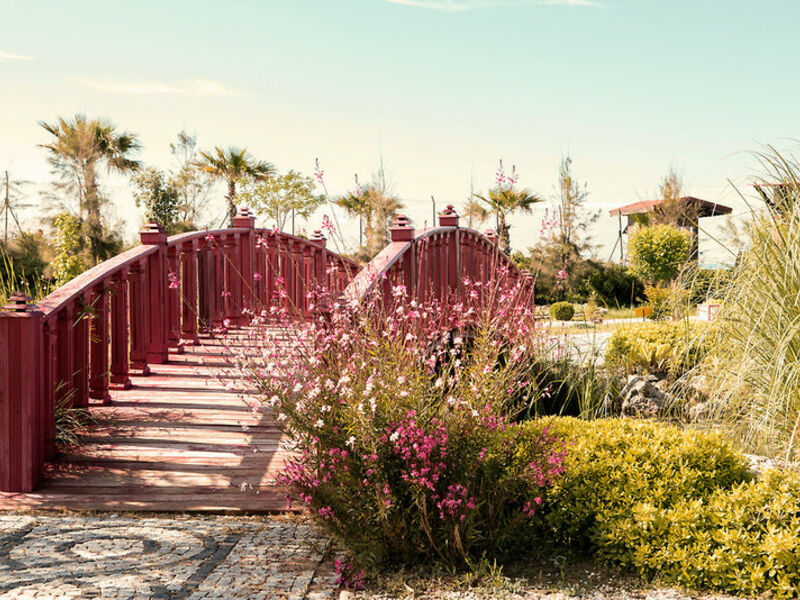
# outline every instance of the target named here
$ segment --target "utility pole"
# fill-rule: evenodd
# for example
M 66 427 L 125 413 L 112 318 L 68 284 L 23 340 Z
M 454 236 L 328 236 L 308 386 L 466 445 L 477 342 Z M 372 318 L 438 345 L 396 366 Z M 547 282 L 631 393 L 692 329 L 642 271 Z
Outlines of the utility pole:
M 433 195 L 431 195 L 432 207 L 432 227 L 435 227 L 436 221 L 436 203 L 435 199 Z

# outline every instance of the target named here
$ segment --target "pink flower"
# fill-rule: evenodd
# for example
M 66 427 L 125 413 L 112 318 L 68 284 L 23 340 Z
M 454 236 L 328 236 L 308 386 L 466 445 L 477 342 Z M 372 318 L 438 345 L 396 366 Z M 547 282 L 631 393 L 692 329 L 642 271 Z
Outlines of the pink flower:
M 563 280 L 562 281 L 567 279 L 567 273 L 566 269 L 562 269 L 557 272 L 556 275 L 556 279 L 561 280 Z
M 261 281 L 263 278 L 261 274 L 257 272 L 256 271 L 253 275 L 253 279 L 256 281 Z

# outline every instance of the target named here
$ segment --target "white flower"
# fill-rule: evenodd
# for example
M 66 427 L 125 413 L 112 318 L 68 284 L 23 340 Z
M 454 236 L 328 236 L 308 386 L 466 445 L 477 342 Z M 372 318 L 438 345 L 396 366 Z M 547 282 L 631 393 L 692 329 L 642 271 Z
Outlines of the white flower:
M 396 431 L 391 434 L 390 438 L 389 438 L 391 442 L 396 442 L 399 438 L 399 431 Z
M 318 428 L 322 428 L 324 425 L 324 423 L 322 419 L 318 419 L 315 423 L 315 427 Z
M 355 436 L 350 436 L 346 442 L 346 445 L 352 448 L 354 446 L 355 442 Z

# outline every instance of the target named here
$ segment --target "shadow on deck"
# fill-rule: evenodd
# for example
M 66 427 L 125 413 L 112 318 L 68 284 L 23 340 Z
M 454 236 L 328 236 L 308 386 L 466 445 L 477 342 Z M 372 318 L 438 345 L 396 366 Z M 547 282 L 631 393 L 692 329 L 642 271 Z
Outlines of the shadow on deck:
M 285 492 L 274 484 L 274 478 L 288 454 L 282 447 L 282 436 L 270 411 L 240 391 L 232 391 L 220 378 L 225 353 L 220 341 L 202 335 L 200 346 L 187 346 L 183 355 L 171 355 L 169 364 L 151 365 L 151 373 L 148 377 L 132 376 L 133 389 L 111 392 L 112 402 L 109 406 L 92 406 L 90 410 L 96 421 L 82 433 L 80 446 L 64 450 L 50 463 L 38 489 L 31 493 L 0 492 L 0 510 L 181 511 L 228 513 L 286 511 Z

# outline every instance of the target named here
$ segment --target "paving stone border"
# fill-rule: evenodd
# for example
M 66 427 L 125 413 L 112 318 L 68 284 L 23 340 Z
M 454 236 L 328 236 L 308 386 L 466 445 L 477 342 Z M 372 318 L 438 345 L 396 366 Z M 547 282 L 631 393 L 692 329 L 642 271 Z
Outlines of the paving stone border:
M 296 519 L 196 518 L 141 518 L 110 516 L 22 516 L 0 515 L 0 599 L 67 600 L 89 598 L 188 600 L 291 599 L 327 600 L 338 597 L 333 575 L 320 567 L 330 546 L 329 540 L 314 526 Z

